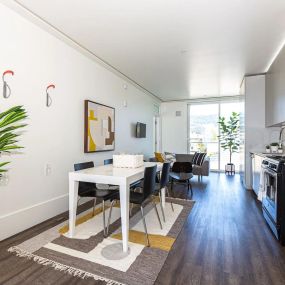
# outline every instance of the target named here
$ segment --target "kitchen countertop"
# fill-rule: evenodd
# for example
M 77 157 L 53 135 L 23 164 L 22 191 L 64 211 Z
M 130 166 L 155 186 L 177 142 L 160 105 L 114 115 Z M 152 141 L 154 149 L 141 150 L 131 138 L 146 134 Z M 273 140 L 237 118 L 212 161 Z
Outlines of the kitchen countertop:
M 273 153 L 257 152 L 250 152 L 250 154 L 254 154 L 262 157 L 279 156 L 282 157 L 280 156 L 285 156 L 285 153 Z

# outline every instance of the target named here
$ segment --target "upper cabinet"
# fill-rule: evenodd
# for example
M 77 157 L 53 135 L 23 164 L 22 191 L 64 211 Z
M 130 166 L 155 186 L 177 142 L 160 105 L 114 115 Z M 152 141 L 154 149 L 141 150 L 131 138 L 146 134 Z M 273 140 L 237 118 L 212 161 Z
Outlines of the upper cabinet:
M 250 152 L 262 152 L 267 144 L 267 137 L 268 139 L 267 131 L 265 127 L 265 75 L 255 75 L 253 76 L 245 76 L 243 81 L 241 87 L 240 93 L 244 99 L 244 110 L 241 111 L 241 139 L 240 152 L 241 156 L 240 159 L 241 163 L 240 170 L 241 168 L 240 175 L 241 179 L 244 185 L 248 189 L 252 189 L 251 172 L 251 161 Z
M 266 104 L 265 114 L 266 116 L 265 121 L 267 127 L 274 126 L 279 126 L 285 123 L 285 48 L 283 48 L 271 66 L 266 76 Z

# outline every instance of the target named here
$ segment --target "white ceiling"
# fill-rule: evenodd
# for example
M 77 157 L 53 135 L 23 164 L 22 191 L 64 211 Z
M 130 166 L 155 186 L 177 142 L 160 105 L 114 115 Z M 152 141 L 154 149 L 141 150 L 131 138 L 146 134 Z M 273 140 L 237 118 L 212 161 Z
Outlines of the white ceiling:
M 70 37 L 145 88 L 163 100 L 180 99 L 185 99 L 204 96 L 235 95 L 239 94 L 239 87 L 244 74 L 265 72 L 285 38 L 285 0 L 279 0 L 139 0 L 41 0 L 19 0 L 18 2 Z

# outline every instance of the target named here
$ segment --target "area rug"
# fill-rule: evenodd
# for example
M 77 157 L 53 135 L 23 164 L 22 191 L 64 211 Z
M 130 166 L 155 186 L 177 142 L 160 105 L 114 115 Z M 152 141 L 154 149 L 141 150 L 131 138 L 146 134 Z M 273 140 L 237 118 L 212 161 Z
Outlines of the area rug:
M 109 285 L 117 285 L 121 284 L 130 285 L 150 285 L 154 283 L 168 255 L 194 204 L 194 201 L 171 198 L 167 198 L 165 212 L 166 221 L 162 221 L 163 229 L 161 229 L 154 209 L 150 202 L 145 208 L 145 216 L 150 242 L 150 247 L 145 246 L 145 238 L 144 229 L 139 210 L 135 209 L 130 221 L 129 246 L 130 250 L 130 254 L 122 260 L 108 260 L 101 253 L 102 249 L 111 244 L 118 243 L 121 238 L 120 221 L 120 211 L 119 206 L 113 207 L 111 223 L 108 237 L 104 239 L 103 232 L 102 209 L 100 205 L 96 210 L 94 216 L 90 210 L 84 212 L 77 216 L 76 227 L 76 233 L 74 238 L 68 238 L 68 220 L 16 246 L 9 248 L 8 251 L 15 254 L 20 257 L 31 259 L 40 264 L 52 267 L 53 268 L 81 278 L 91 278 L 102 281 Z M 171 207 L 170 202 L 173 202 L 174 212 Z M 160 216 L 162 218 L 160 207 L 158 207 Z M 107 218 L 109 209 L 106 209 L 106 216 Z

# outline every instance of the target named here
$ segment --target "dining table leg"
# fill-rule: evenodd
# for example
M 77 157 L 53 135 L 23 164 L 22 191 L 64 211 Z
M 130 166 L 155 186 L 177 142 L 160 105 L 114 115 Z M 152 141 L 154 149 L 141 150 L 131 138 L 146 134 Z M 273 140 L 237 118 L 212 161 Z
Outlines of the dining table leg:
M 130 193 L 129 184 L 125 183 L 121 183 L 123 184 L 120 184 L 120 188 L 119 193 L 120 191 L 120 202 L 121 218 L 122 238 L 122 242 L 123 252 L 126 253 L 128 252 L 128 248 L 129 230 L 129 199 Z
M 74 181 L 73 179 L 69 179 L 69 237 L 72 238 L 74 237 L 75 233 L 76 214 L 77 208 L 78 190 L 79 181 Z
M 130 188 L 130 184 L 124 181 L 119 184 L 120 204 L 121 220 L 122 238 L 122 242 L 113 243 L 105 246 L 101 251 L 102 256 L 107 259 L 112 260 L 119 260 L 124 258 L 129 255 L 130 251 L 129 246 L 128 248 L 129 230 L 129 208 Z

